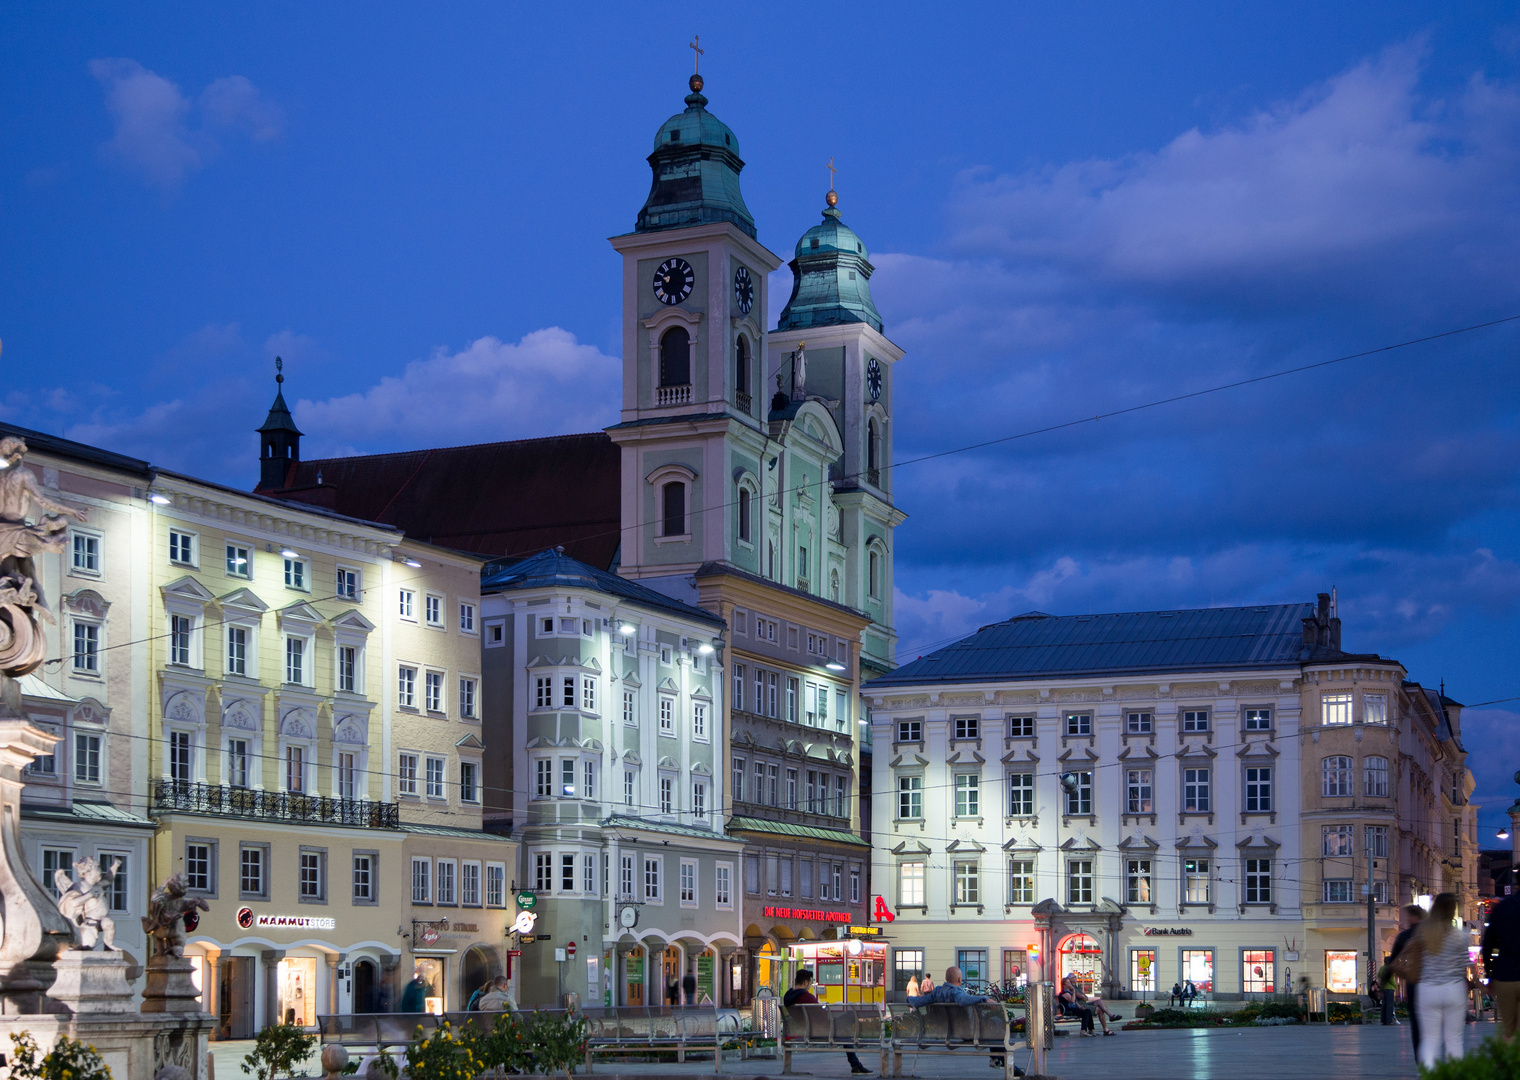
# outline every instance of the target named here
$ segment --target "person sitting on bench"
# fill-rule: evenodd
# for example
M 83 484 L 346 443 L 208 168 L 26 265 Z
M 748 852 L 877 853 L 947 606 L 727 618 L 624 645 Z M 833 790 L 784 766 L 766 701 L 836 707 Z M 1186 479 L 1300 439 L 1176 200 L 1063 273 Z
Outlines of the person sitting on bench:
M 1062 1015 L 1076 1017 L 1081 1020 L 1081 1033 L 1085 1036 L 1095 1036 L 1093 1010 L 1082 1005 L 1078 1000 L 1074 984 L 1068 981 L 1063 981 L 1062 989 L 1056 998 Z
M 1100 999 L 1087 995 L 1081 988 L 1080 983 L 1075 974 L 1069 974 L 1063 981 L 1063 993 L 1070 991 L 1071 1000 L 1080 1007 L 1090 1008 L 1101 1024 L 1105 1036 L 1114 1034 L 1109 1028 L 1109 1019 L 1119 1019 L 1115 1014 L 1111 1013 Z
M 793 987 L 783 996 L 783 1006 L 788 1007 L 796 1005 L 819 1005 L 818 999 L 812 992 L 814 973 L 809 969 L 803 968 L 796 972 Z M 847 1058 L 852 1074 L 862 1074 L 870 1072 L 863 1064 L 853 1050 L 847 1050 Z

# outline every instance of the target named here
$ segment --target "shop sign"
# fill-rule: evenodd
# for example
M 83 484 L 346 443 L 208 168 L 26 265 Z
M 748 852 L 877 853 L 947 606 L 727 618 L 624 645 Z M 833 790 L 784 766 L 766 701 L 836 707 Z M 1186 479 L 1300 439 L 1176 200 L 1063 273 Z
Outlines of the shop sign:
M 331 917 L 323 917 L 264 914 L 256 915 L 249 907 L 242 907 L 237 910 L 236 919 L 239 926 L 244 929 L 259 928 L 312 929 L 332 930 L 336 928 L 336 920 Z
M 849 911 L 827 911 L 816 909 L 809 909 L 765 906 L 763 910 L 763 916 L 769 918 L 792 919 L 810 921 L 821 921 L 833 923 L 849 923 L 853 920 Z
M 851 925 L 847 927 L 847 932 L 853 937 L 874 936 L 878 936 L 883 932 L 880 926 L 874 926 Z
M 423 944 L 434 944 L 439 940 L 440 934 L 437 925 L 429 923 L 422 926 L 420 933 L 420 939 Z
M 518 892 L 516 899 L 518 907 L 528 909 L 535 907 L 537 900 L 535 892 L 526 890 Z
M 895 914 L 890 911 L 883 896 L 878 895 L 875 899 L 875 907 L 873 915 L 874 919 L 879 922 L 890 922 L 895 921 Z
M 462 934 L 473 934 L 479 932 L 478 924 L 470 923 L 451 922 L 449 928 L 451 932 Z
M 522 936 L 532 934 L 538 917 L 533 911 L 525 909 L 518 912 L 510 928 Z
M 1147 927 L 1143 932 L 1145 936 L 1191 936 L 1193 932 L 1192 928 L 1182 927 Z

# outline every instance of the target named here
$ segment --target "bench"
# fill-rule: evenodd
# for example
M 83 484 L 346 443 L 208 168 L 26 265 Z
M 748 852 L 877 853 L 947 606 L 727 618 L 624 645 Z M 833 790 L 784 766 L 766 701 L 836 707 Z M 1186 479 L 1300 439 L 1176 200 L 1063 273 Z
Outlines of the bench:
M 585 1050 L 585 1070 L 591 1073 L 594 1054 L 645 1054 L 675 1050 L 678 1063 L 685 1063 L 687 1052 L 694 1050 L 713 1052 L 714 1072 L 721 1072 L 723 1042 L 727 1036 L 738 1037 L 739 1029 L 737 1018 L 720 1014 L 714 1006 L 664 1006 L 660 1007 L 594 1007 L 581 1010 L 587 1024 Z
M 920 1007 L 901 1005 L 795 1005 L 782 1009 L 781 1043 L 784 1075 L 793 1074 L 792 1054 L 799 1051 L 860 1052 L 879 1054 L 881 1075 L 902 1076 L 902 1054 L 974 1052 L 1003 1059 L 1006 1078 L 1013 1078 L 1013 1052 L 1024 1045 L 1023 1037 L 1014 1035 L 1012 1014 L 999 1002 L 987 1002 L 979 1005 L 961 1006 L 936 1004 Z

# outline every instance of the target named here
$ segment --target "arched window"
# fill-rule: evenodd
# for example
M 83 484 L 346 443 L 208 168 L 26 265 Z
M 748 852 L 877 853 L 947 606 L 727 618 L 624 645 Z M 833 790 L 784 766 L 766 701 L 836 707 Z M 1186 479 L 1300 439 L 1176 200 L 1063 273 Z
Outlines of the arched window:
M 686 534 L 686 485 L 678 480 L 664 484 L 662 490 L 663 536 L 680 536 Z
M 881 593 L 881 557 L 879 552 L 873 550 L 869 553 L 868 562 L 868 586 L 870 598 L 880 599 Z
M 1352 759 L 1347 756 L 1327 756 L 1322 761 L 1322 796 L 1352 796 Z
M 738 538 L 747 543 L 752 542 L 752 498 L 749 489 L 741 484 L 736 487 L 736 496 L 738 520 Z
M 869 469 L 874 471 L 880 469 L 880 426 L 874 417 L 868 421 L 868 429 L 867 464 Z
M 660 341 L 660 386 L 665 387 L 678 386 L 690 384 L 690 337 L 686 329 L 681 327 L 674 327 L 666 331 Z
M 769 541 L 767 547 L 767 576 L 773 580 L 776 578 L 776 569 L 775 546 L 774 541 Z
M 840 592 L 840 578 L 837 568 L 830 571 L 830 599 L 837 603 L 841 601 Z
M 746 337 L 741 336 L 738 340 L 736 351 L 735 383 L 736 405 L 747 414 L 750 410 L 751 396 L 750 348 Z
M 1389 763 L 1387 758 L 1379 756 L 1369 756 L 1364 759 L 1365 795 L 1373 797 L 1387 797 L 1389 793 Z

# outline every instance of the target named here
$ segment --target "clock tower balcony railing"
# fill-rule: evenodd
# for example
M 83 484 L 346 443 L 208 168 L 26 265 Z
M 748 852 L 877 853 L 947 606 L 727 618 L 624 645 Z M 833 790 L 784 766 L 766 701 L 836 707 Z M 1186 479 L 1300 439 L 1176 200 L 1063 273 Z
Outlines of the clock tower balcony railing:
M 881 484 L 880 479 L 880 470 L 876 467 L 867 467 L 867 482 L 874 487 L 880 488 Z
M 657 389 L 657 402 L 659 406 L 668 406 L 689 404 L 692 399 L 692 384 L 683 384 L 671 386 L 662 386 Z
M 243 819 L 316 823 L 384 829 L 400 829 L 399 804 L 351 798 L 340 798 L 285 791 L 274 791 L 158 778 L 152 785 L 152 810 L 162 813 L 175 812 Z
M 735 405 L 741 412 L 747 416 L 752 415 L 752 396 L 749 392 L 742 390 L 736 390 L 735 395 Z

